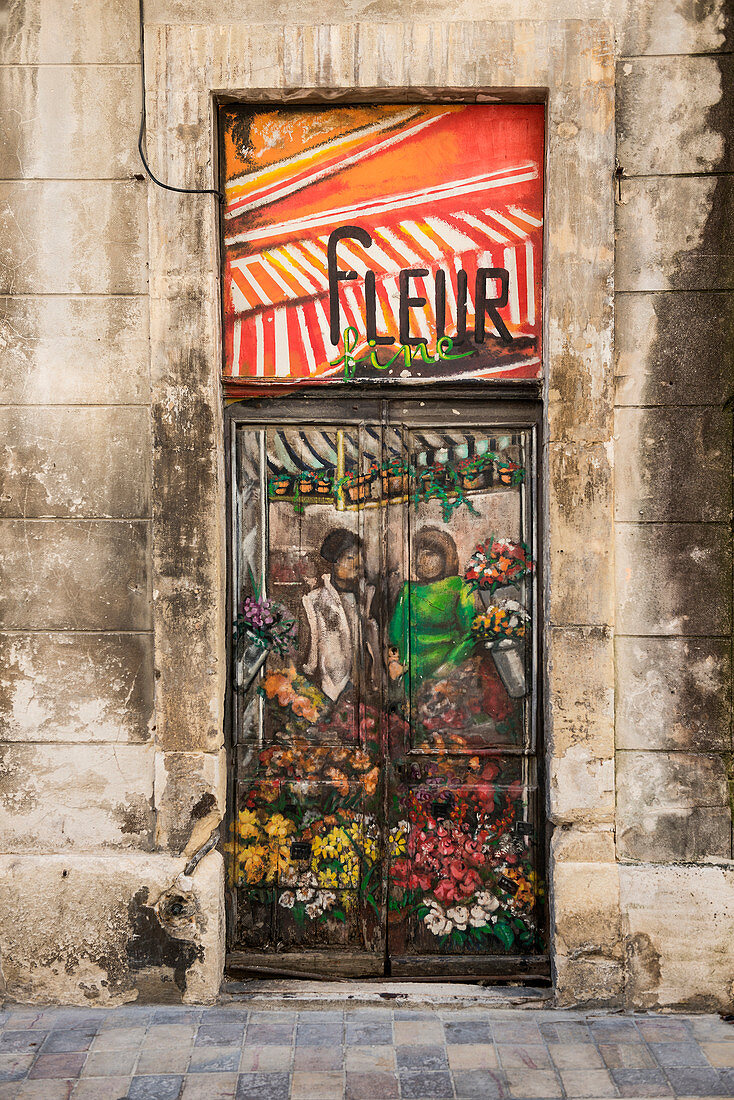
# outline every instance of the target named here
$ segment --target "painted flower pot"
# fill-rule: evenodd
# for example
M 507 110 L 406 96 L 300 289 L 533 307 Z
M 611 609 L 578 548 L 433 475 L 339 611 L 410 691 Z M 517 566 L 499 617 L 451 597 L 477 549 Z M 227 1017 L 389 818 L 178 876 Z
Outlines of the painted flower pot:
M 408 493 L 409 489 L 409 475 L 406 473 L 400 473 L 395 475 L 391 475 L 383 474 L 382 478 L 384 495 L 389 496 L 400 496 Z
M 332 486 L 330 481 L 326 479 L 319 479 L 315 485 L 315 490 L 318 495 L 329 495 L 332 491 Z
M 301 479 L 299 483 L 299 492 L 304 495 L 309 494 L 313 492 L 313 483 L 311 479 Z
M 504 485 L 512 485 L 514 476 L 520 467 L 514 463 L 507 466 L 501 467 L 498 470 L 499 481 Z
M 286 495 L 288 493 L 291 486 L 291 478 L 281 478 L 272 483 L 273 490 L 275 495 L 280 496 Z
M 345 486 L 345 490 L 348 500 L 354 503 L 361 502 L 369 498 L 372 478 L 368 476 L 361 476 L 349 481 Z
M 462 473 L 460 476 L 461 487 L 465 490 L 477 490 L 486 488 L 490 482 L 490 470 L 483 469 L 476 472 L 468 473 Z
M 511 698 L 519 698 L 525 695 L 527 691 L 525 672 L 524 645 L 511 642 L 509 643 L 501 643 L 495 647 L 491 651 L 495 666 L 505 688 Z

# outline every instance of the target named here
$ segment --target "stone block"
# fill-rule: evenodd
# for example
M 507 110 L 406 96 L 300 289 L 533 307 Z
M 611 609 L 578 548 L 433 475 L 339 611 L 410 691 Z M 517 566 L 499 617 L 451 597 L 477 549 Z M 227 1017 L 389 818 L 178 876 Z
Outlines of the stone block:
M 731 703 L 731 655 L 729 639 L 665 637 L 649 638 L 621 638 L 616 639 L 616 748 L 644 750 L 726 751 L 731 749 L 730 707 Z
M 730 176 L 640 178 L 621 181 L 622 201 L 616 206 L 617 238 L 615 285 L 617 291 L 734 289 L 734 182 Z
M 83 298 L 53 296 L 34 298 L 0 298 L 0 345 L 4 350 L 0 361 L 0 387 L 8 404 L 146 404 L 150 399 L 148 325 L 148 302 L 143 297 L 95 297 Z
M 97 64 L 136 63 L 139 58 L 138 6 L 135 0 L 94 0 L 94 7 L 86 0 L 11 0 L 0 12 L 0 64 Z
M 614 748 L 614 652 L 611 634 L 605 628 L 593 627 L 562 628 L 552 627 L 551 631 L 548 676 L 551 716 L 548 739 L 549 749 L 553 755 L 563 755 L 571 746 L 584 745 L 591 756 L 612 758 Z
M 731 128 L 734 67 L 730 55 L 700 57 L 684 56 L 622 59 L 617 66 L 617 157 L 627 176 L 650 175 L 691 174 L 731 170 L 734 166 L 734 150 L 726 140 Z
M 144 293 L 147 285 L 147 219 L 145 182 L 99 181 L 50 181 L 0 182 L 0 294 Z
M 618 872 L 616 863 L 569 862 L 553 862 L 553 904 L 552 915 L 555 951 L 562 956 L 598 955 L 619 961 L 622 957 L 621 928 Z
M 149 523 L 142 521 L 2 520 L 0 524 L 0 619 L 6 629 L 93 630 L 148 630 L 151 626 L 150 580 L 148 571 L 149 553 Z
M 188 879 L 181 874 L 184 861 L 157 854 L 118 852 L 100 855 L 0 855 L 0 949 L 9 998 L 22 1003 L 114 1005 L 144 1001 L 212 1002 L 217 998 L 223 971 L 223 876 L 221 855 L 209 852 Z M 174 896 L 189 917 L 173 926 L 168 903 Z
M 687 523 L 681 524 L 635 524 L 619 523 L 615 533 L 617 584 L 617 633 L 634 635 L 682 635 L 727 636 L 731 630 L 731 543 L 728 525 Z
M 576 743 L 561 756 L 548 757 L 548 799 L 550 820 L 555 824 L 564 824 L 570 822 L 597 823 L 613 821 L 615 812 L 614 795 L 614 760 L 610 757 L 599 758 L 594 756 L 583 743 Z
M 27 852 L 93 851 L 111 847 L 149 849 L 153 846 L 153 809 L 154 749 L 152 745 L 108 745 L 24 744 L 14 743 L 0 747 L 0 831 L 4 851 Z
M 615 415 L 615 519 L 630 522 L 725 521 L 731 512 L 732 420 L 730 412 L 719 407 L 685 408 L 656 407 L 643 409 L 619 408 Z
M 589 824 L 581 822 L 567 823 L 555 826 L 552 830 L 550 838 L 551 859 L 555 862 L 596 863 L 613 864 L 616 857 L 614 830 L 614 822 L 596 823 Z
M 0 407 L 0 437 L 5 440 L 3 469 L 0 473 L 0 518 L 146 518 L 149 512 L 151 439 L 148 409 L 143 407 L 43 408 L 35 407 Z
M 627 988 L 629 1007 L 643 1009 L 674 1007 L 691 1012 L 731 1012 L 734 1001 L 732 981 L 734 970 L 734 871 L 732 867 L 655 866 L 645 865 L 619 865 L 621 903 L 626 932 Z
M 612 561 L 612 484 L 608 450 L 601 444 L 584 446 L 558 443 L 548 445 L 550 490 L 549 529 L 551 573 L 550 596 L 550 614 L 553 625 L 586 625 L 605 626 L 613 620 Z
M 706 402 L 721 403 L 734 391 L 734 366 L 730 356 L 722 354 L 722 349 L 734 345 L 734 293 L 683 291 L 677 293 L 619 294 L 615 301 L 616 405 L 694 405 Z
M 192 753 L 170 752 L 156 754 L 155 785 L 156 827 L 156 846 L 177 854 L 185 852 L 190 855 L 205 842 L 224 817 L 226 806 L 226 752 L 222 749 L 215 753 Z
M 724 758 L 718 754 L 624 750 L 617 753 L 617 843 L 620 857 L 657 863 L 676 861 L 699 861 L 711 858 L 730 858 L 732 817 Z
M 585 956 L 576 956 L 556 955 L 554 959 L 555 975 L 555 1003 L 560 1008 L 582 1007 L 587 1008 L 602 1007 L 617 1008 L 623 1003 L 625 980 L 624 962 L 597 955 Z
M 0 633 L 0 740 L 30 742 L 88 742 L 135 743 L 149 740 L 153 718 L 153 655 L 151 635 Z
M 0 134 L 0 179 L 92 179 L 125 178 L 142 171 L 137 146 L 141 91 L 139 66 L 87 65 L 0 66 L 0 102 L 13 103 L 13 111 L 6 116 L 6 124 Z

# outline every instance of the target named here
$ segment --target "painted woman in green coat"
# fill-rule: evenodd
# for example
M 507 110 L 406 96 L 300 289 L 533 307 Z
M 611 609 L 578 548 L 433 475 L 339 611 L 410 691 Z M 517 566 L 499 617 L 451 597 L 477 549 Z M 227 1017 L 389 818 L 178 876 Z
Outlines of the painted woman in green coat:
M 413 546 L 416 580 L 403 584 L 390 624 L 388 667 L 391 679 L 396 679 L 404 672 L 410 654 L 410 675 L 414 691 L 427 678 L 440 679 L 472 655 L 474 644 L 471 634 L 471 626 L 475 613 L 474 598 L 468 586 L 460 576 L 456 544 L 448 533 L 435 527 L 425 527 L 418 532 Z

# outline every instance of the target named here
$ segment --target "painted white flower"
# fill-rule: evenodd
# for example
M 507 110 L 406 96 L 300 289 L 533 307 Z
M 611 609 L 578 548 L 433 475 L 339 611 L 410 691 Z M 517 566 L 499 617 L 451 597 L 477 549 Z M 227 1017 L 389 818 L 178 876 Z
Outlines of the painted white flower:
M 318 896 L 318 898 L 323 908 L 329 908 L 333 906 L 337 900 L 335 892 L 330 891 L 321 891 Z
M 295 894 L 291 891 L 286 891 L 281 894 L 279 901 L 279 904 L 283 907 L 288 909 L 292 908 L 295 902 Z
M 487 924 L 487 913 L 480 905 L 476 905 L 471 908 L 469 915 L 469 922 L 471 926 L 476 928 L 484 926 Z
M 428 930 L 434 935 L 439 936 L 447 933 L 452 930 L 452 924 L 450 920 L 432 910 L 423 918 Z
M 298 889 L 296 892 L 296 897 L 298 901 L 307 902 L 311 901 L 315 895 L 313 890 L 302 885 Z
M 492 912 L 498 908 L 500 903 L 497 897 L 489 891 L 480 891 L 475 896 L 475 904 L 481 906 L 486 912 Z
M 318 917 L 323 911 L 320 900 L 316 899 L 305 906 L 306 913 L 311 919 Z
M 296 868 L 291 865 L 286 865 L 281 872 L 281 877 L 282 883 L 288 886 L 295 886 L 298 881 L 298 873 Z
M 463 906 L 447 909 L 446 916 L 458 930 L 462 931 L 466 929 L 469 918 L 469 910 Z

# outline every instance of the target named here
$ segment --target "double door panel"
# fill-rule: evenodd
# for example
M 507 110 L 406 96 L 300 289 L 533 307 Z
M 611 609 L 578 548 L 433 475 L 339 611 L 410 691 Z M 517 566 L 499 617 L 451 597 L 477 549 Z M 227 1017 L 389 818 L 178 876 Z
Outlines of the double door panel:
M 509 973 L 544 954 L 536 742 L 537 702 L 536 429 L 527 411 L 417 401 L 278 403 L 279 421 L 234 419 L 232 434 L 232 610 L 241 627 L 233 653 L 231 819 L 228 841 L 231 962 L 245 968 L 323 974 Z M 262 641 L 242 627 L 256 602 L 266 617 L 285 615 L 294 627 L 263 659 Z

